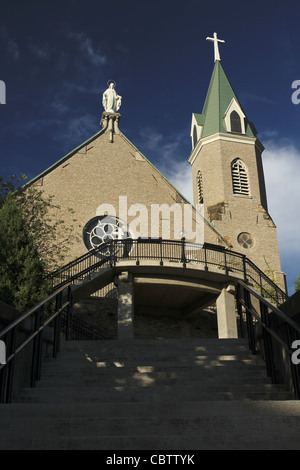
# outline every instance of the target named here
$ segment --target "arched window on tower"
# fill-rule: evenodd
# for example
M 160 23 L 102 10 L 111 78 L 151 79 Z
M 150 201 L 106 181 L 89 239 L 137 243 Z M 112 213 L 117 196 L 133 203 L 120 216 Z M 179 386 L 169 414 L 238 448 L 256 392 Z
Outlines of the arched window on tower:
M 247 170 L 245 164 L 239 159 L 237 159 L 232 162 L 231 168 L 232 176 L 233 193 L 239 195 L 244 195 L 248 196 L 250 195 L 248 175 Z
M 235 110 L 231 112 L 230 117 L 230 122 L 231 132 L 242 133 L 241 119 L 238 113 Z
M 198 170 L 197 175 L 197 184 L 198 198 L 198 202 L 199 204 L 203 204 L 203 185 L 202 174 L 200 170 Z

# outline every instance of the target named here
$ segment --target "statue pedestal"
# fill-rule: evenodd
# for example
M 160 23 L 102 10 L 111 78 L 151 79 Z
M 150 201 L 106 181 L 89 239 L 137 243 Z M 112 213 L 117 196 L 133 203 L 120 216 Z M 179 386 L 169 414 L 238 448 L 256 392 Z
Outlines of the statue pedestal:
M 103 112 L 100 122 L 100 124 L 103 128 L 104 132 L 108 132 L 110 135 L 110 142 L 113 142 L 113 136 L 114 134 L 118 134 L 120 133 L 119 128 L 119 122 L 121 115 L 122 114 L 117 113 Z

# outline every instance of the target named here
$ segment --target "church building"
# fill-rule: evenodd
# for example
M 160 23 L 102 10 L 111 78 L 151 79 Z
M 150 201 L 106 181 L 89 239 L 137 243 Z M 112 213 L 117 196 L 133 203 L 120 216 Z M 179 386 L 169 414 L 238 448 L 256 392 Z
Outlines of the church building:
M 71 261 L 113 239 L 155 239 L 180 240 L 184 237 L 187 242 L 197 243 L 200 248 L 205 244 L 213 245 L 245 256 L 284 290 L 285 286 L 285 276 L 281 269 L 276 227 L 268 211 L 262 159 L 263 146 L 257 137 L 257 132 L 253 123 L 249 120 L 222 67 L 218 46 L 219 41 L 215 32 L 213 38 L 206 38 L 214 43 L 215 60 L 211 79 L 201 113 L 192 111 L 191 130 L 192 150 L 188 160 L 191 166 L 194 200 L 192 205 L 135 146 L 122 132 L 120 108 L 122 98 L 117 94 L 115 84 L 112 80 L 103 94 L 104 111 L 101 118 L 99 131 L 28 183 L 37 185 L 48 195 L 53 195 L 53 202 L 61 207 L 65 222 L 71 224 L 73 216 L 68 209 L 73 208 L 78 223 L 77 232 L 79 236 L 72 241 L 67 261 Z

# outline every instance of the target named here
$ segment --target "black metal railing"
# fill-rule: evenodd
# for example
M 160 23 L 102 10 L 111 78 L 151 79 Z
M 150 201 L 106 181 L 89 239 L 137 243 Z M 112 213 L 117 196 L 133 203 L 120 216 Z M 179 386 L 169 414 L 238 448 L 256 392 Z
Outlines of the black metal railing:
M 61 318 L 64 311 L 66 318 L 66 324 L 65 331 L 67 340 L 69 329 L 69 320 L 72 310 L 72 301 L 71 286 L 67 285 L 58 289 L 27 312 L 23 314 L 0 332 L 0 340 L 4 342 L 6 351 L 6 362 L 0 365 L 0 403 L 9 403 L 12 399 L 15 374 L 15 363 L 18 358 L 25 359 L 25 363 L 21 367 L 18 363 L 18 374 L 20 375 L 23 369 L 30 373 L 29 381 L 31 387 L 35 387 L 35 382 L 40 379 L 42 359 L 43 358 L 45 341 L 52 349 L 52 356 L 55 358 L 60 349 L 61 325 Z M 47 325 L 52 327 L 46 331 Z
M 103 244 L 98 248 L 91 250 L 82 256 L 59 268 L 53 272 L 47 274 L 47 278 L 52 282 L 52 287 L 59 288 L 70 282 L 73 283 L 79 282 L 85 279 L 93 273 L 99 271 L 100 268 L 109 267 L 110 253 L 106 251 L 111 249 L 108 244 Z
M 166 262 L 182 263 L 183 267 L 192 263 L 200 269 L 208 270 L 212 267 L 227 275 L 234 273 L 240 274 L 244 281 L 258 289 L 261 295 L 278 305 L 284 302 L 288 296 L 279 286 L 243 254 L 226 249 L 220 246 L 206 243 L 202 245 L 186 241 L 185 239 L 179 240 L 149 239 L 130 239 L 120 240 L 116 239 L 104 244 L 62 267 L 48 276 L 52 281 L 53 287 L 58 288 L 69 282 L 76 283 L 86 279 L 94 273 L 102 269 L 115 266 L 117 262 L 125 260 L 134 260 L 138 266 L 142 259 L 157 260 L 162 265 Z
M 281 289 L 256 266 L 242 254 L 224 249 L 220 246 L 205 244 L 201 245 L 180 240 L 144 239 L 128 240 L 114 240 L 95 249 L 49 275 L 55 288 L 53 293 L 30 310 L 23 314 L 0 332 L 0 339 L 6 346 L 6 364 L 0 364 L 0 402 L 10 402 L 13 394 L 14 371 L 16 358 L 22 355 L 29 345 L 30 383 L 33 387 L 36 381 L 40 379 L 44 340 L 49 332 L 51 337 L 46 339 L 52 348 L 52 356 L 55 357 L 60 348 L 60 338 L 63 325 L 66 340 L 70 339 L 72 330 L 72 312 L 73 304 L 71 284 L 87 278 L 93 273 L 105 268 L 116 266 L 119 261 L 132 260 L 138 265 L 144 259 L 158 260 L 160 265 L 167 262 L 177 264 L 184 267 L 190 263 L 193 268 L 208 270 L 212 267 L 223 274 L 229 275 L 237 272 L 243 280 L 236 278 L 237 286 L 237 303 L 238 311 L 242 316 L 242 307 L 246 309 L 248 338 L 251 349 L 255 352 L 254 321 L 259 321 L 263 328 L 264 346 L 267 356 L 268 370 L 274 381 L 275 378 L 271 339 L 284 343 L 287 350 L 291 354 L 291 340 L 300 339 L 300 327 L 285 315 L 275 306 L 286 300 L 287 294 Z M 269 310 L 282 320 L 287 326 L 288 340 L 284 342 L 270 326 Z M 295 396 L 300 397 L 299 370 L 292 364 L 291 370 L 295 392 Z M 250 293 L 260 301 L 260 316 L 251 306 Z M 47 325 L 52 327 L 45 332 Z M 26 368 L 29 360 L 26 359 Z
M 240 321 L 241 336 L 248 338 L 249 348 L 255 355 L 261 347 L 259 342 L 262 341 L 262 350 L 266 364 L 267 373 L 273 383 L 279 383 L 286 382 L 288 386 L 290 381 L 294 394 L 296 400 L 300 399 L 300 366 L 294 362 L 292 357 L 294 352 L 292 346 L 294 341 L 300 341 L 300 325 L 292 320 L 277 307 L 261 296 L 248 285 L 244 282 L 239 280 L 237 284 L 236 297 L 237 309 Z M 255 298 L 259 308 L 255 308 L 252 299 Z
M 64 311 L 61 318 L 61 330 L 69 340 L 110 340 L 115 338 L 105 330 L 97 327 L 90 323 L 83 320 L 75 315 L 69 315 Z

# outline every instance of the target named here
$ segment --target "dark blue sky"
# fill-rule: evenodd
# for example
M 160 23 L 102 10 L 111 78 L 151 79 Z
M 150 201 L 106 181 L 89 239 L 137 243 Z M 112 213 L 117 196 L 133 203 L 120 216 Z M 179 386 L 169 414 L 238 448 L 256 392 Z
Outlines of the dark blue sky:
M 167 0 L 137 1 L 68 0 L 54 1 L 36 0 L 28 1 L 0 0 L 0 79 L 6 83 L 6 105 L 0 106 L 0 176 L 7 177 L 13 173 L 26 173 L 30 179 L 43 171 L 99 130 L 99 123 L 102 112 L 102 93 L 107 87 L 107 80 L 114 79 L 117 83 L 117 92 L 123 96 L 120 127 L 127 137 L 163 172 L 174 162 L 185 162 L 191 153 L 190 126 L 192 112 L 201 112 L 213 68 L 213 45 L 204 39 L 217 31 L 219 37 L 227 42 L 220 47 L 222 65 L 250 120 L 254 122 L 260 139 L 265 146 L 270 143 L 278 148 L 291 146 L 300 151 L 300 107 L 291 102 L 291 83 L 300 78 L 300 6 L 298 1 L 273 2 L 215 1 L 186 0 L 181 2 Z M 300 252 L 296 266 L 295 257 L 290 262 L 290 254 L 284 254 L 282 261 L 284 270 L 288 272 L 290 285 L 300 269 Z M 285 250 L 283 238 L 281 244 Z

